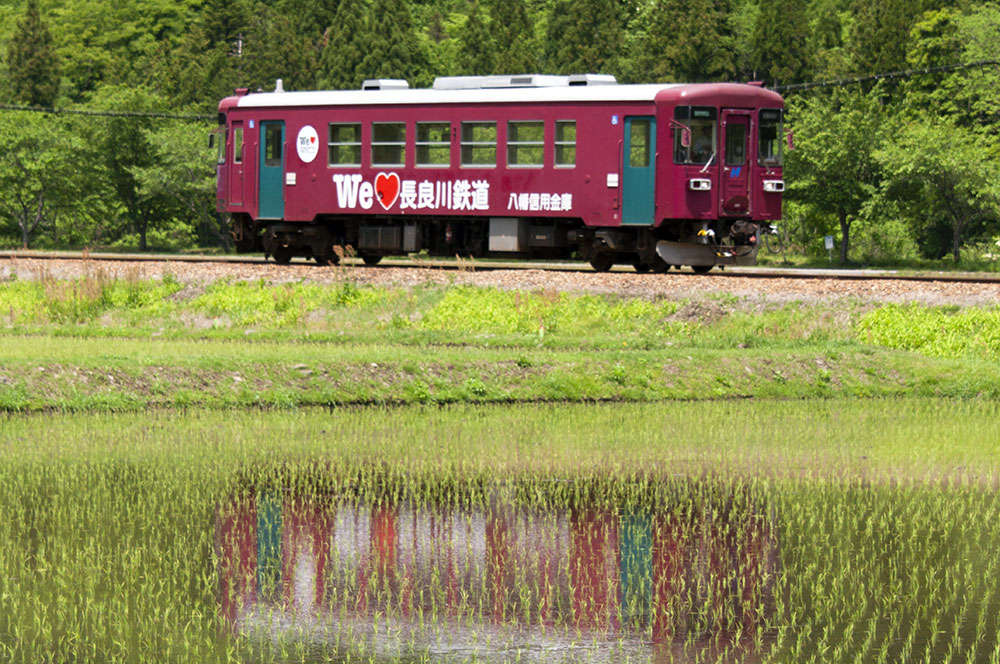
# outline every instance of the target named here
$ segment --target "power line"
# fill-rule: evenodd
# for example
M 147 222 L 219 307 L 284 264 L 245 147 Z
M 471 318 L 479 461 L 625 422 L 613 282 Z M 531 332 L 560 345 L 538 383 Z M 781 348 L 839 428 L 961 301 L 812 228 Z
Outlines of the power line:
M 129 111 L 119 111 L 84 109 L 48 107 L 5 104 L 0 104 L 0 110 L 7 111 L 17 111 L 36 112 L 60 115 L 76 115 L 94 117 L 167 119 L 193 121 L 215 121 L 218 117 L 213 115 L 184 114 L 161 112 Z
M 1000 61 L 994 60 L 985 60 L 976 62 L 947 65 L 928 68 L 897 71 L 828 81 L 801 83 L 774 86 L 772 89 L 778 92 L 796 92 L 811 89 L 829 87 L 841 87 L 884 80 L 904 79 L 928 74 L 945 73 L 962 70 L 992 66 L 1000 66 Z

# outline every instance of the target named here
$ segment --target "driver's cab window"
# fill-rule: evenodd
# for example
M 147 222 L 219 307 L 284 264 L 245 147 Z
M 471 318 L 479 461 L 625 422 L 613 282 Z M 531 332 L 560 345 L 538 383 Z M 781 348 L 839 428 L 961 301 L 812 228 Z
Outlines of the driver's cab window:
M 673 129 L 674 145 L 674 163 L 680 164 L 707 165 L 716 155 L 718 110 L 710 107 L 676 107 L 674 117 L 678 124 L 688 127 L 691 132 L 690 146 L 684 146 L 682 138 L 682 127 L 675 125 Z

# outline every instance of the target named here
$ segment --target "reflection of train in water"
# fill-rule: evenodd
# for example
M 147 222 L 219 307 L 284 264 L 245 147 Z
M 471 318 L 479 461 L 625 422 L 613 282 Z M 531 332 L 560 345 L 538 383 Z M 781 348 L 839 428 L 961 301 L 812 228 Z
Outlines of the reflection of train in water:
M 565 646 L 574 642 L 633 644 L 649 656 L 650 647 L 671 649 L 681 642 L 714 642 L 745 649 L 767 614 L 777 558 L 769 522 L 756 508 L 737 508 L 683 520 L 653 511 L 624 514 L 606 509 L 546 510 L 509 506 L 472 510 L 418 508 L 411 505 L 318 504 L 263 494 L 239 500 L 220 511 L 216 531 L 221 580 L 220 601 L 224 616 L 243 632 L 253 631 L 255 622 L 291 624 L 301 621 L 314 626 L 328 617 L 334 629 L 368 639 L 374 615 L 396 626 L 399 642 L 426 643 L 436 640 L 438 650 L 486 648 L 491 639 L 505 647 Z M 434 622 L 447 626 L 445 635 L 416 627 Z

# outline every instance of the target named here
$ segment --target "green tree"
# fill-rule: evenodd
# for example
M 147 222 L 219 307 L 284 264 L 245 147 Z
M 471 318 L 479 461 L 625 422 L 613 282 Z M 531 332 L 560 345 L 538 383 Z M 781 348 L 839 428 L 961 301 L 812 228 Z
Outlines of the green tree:
M 103 84 L 143 85 L 156 80 L 158 75 L 157 63 L 179 46 L 195 19 L 191 3 L 195 0 L 134 0 L 127 2 L 112 0 L 91 0 L 87 2 L 68 2 L 53 9 L 53 32 L 64 78 L 64 94 L 73 101 L 83 101 L 87 94 Z
M 0 215 L 7 219 L 17 234 L 22 247 L 29 249 L 39 231 L 54 224 L 59 215 L 71 216 L 87 198 L 83 186 L 83 173 L 77 161 L 84 147 L 81 139 L 67 128 L 59 119 L 36 113 L 2 113 L 0 117 L 0 139 L 5 147 L 0 152 Z
M 1000 68 L 992 66 L 973 70 L 968 70 L 956 74 L 949 83 L 949 87 L 954 90 L 954 103 L 957 110 L 959 123 L 987 136 L 996 137 L 1000 134 L 1000 97 L 996 92 L 1000 87 Z M 985 3 L 964 14 L 955 17 L 958 30 L 958 41 L 963 45 L 959 59 L 963 62 L 977 62 L 997 59 L 997 44 L 1000 39 L 1000 3 Z
M 908 67 L 918 69 L 926 69 L 960 62 L 962 46 L 959 36 L 955 12 L 946 9 L 927 12 L 916 22 L 911 30 L 907 60 Z M 958 111 L 956 94 L 959 81 L 966 73 L 960 72 L 956 74 L 941 76 L 921 76 L 907 80 L 904 85 L 909 106 L 932 111 L 938 114 L 955 116 Z
M 163 220 L 160 244 L 177 248 L 192 244 L 196 234 L 202 244 L 231 246 L 231 237 L 215 212 L 215 174 L 213 168 L 213 151 L 206 146 L 204 125 L 177 122 L 147 128 L 144 132 L 146 143 L 152 147 L 154 153 L 152 163 L 131 167 L 130 171 L 136 182 L 140 199 L 157 202 L 160 206 L 159 215 Z
M 773 85 L 808 81 L 812 71 L 811 55 L 808 49 L 808 22 L 806 0 L 762 0 L 754 27 L 750 52 L 750 62 L 755 78 L 767 81 Z
M 214 45 L 223 45 L 231 50 L 237 48 L 236 44 L 246 31 L 250 21 L 250 8 L 245 0 L 205 0 L 201 9 L 201 26 L 208 41 Z
M 318 85 L 325 88 L 336 89 L 358 89 L 366 76 L 360 70 L 362 64 L 368 51 L 368 0 L 342 0 L 330 28 L 326 34 L 324 43 L 321 50 L 318 77 Z
M 886 198 L 903 202 L 916 226 L 933 227 L 938 220 L 944 220 L 950 232 L 950 251 L 956 264 L 960 262 L 961 250 L 970 230 L 977 226 L 984 227 L 995 233 L 1000 215 L 1000 190 L 995 175 L 1000 164 L 988 157 L 990 150 L 984 150 L 982 139 L 971 132 L 932 116 L 925 116 L 910 121 L 894 140 L 883 145 L 876 154 L 886 177 L 880 193 Z
M 483 19 L 478 2 L 474 2 L 469 11 L 469 15 L 459 37 L 459 46 L 454 74 L 479 75 L 484 75 L 508 71 L 499 68 L 497 58 L 496 45 L 491 29 Z
M 317 64 L 317 49 L 311 38 L 298 30 L 291 18 L 267 7 L 262 7 L 255 14 L 247 28 L 247 34 L 241 56 L 242 62 L 243 85 L 254 88 L 273 89 L 276 79 L 282 79 L 285 90 L 310 89 L 316 86 Z
M 615 0 L 556 0 L 549 16 L 545 57 L 550 73 L 617 73 L 620 60 L 620 52 L 624 34 L 621 5 Z
M 9 44 L 7 58 L 12 99 L 25 104 L 48 107 L 53 105 L 59 91 L 59 65 L 53 44 L 53 38 L 39 11 L 37 0 L 28 0 L 24 16 L 17 24 L 17 28 Z
M 859 218 L 867 202 L 876 192 L 881 183 L 879 164 L 875 156 L 884 139 L 883 119 L 887 112 L 877 99 L 877 90 L 868 95 L 840 90 L 833 97 L 793 98 L 789 101 L 789 114 L 794 123 L 796 146 L 788 155 L 785 177 L 789 183 L 788 198 L 801 202 L 820 212 L 832 212 L 838 221 L 840 233 L 840 261 L 848 263 L 852 226 Z
M 430 84 L 429 57 L 425 47 L 416 30 L 407 4 L 399 0 L 374 0 L 368 18 L 366 36 L 367 50 L 359 68 L 363 78 L 400 78 L 408 80 L 412 87 Z
M 836 78 L 848 75 L 853 72 L 852 56 L 849 46 L 849 37 L 853 32 L 853 15 L 850 8 L 850 0 L 812 0 L 808 6 L 809 28 L 808 48 L 815 78 L 821 80 Z
M 495 66 L 485 73 L 514 74 L 535 72 L 538 66 L 536 54 L 537 44 L 527 6 L 524 0 L 492 0 L 490 7 L 491 22 L 490 27 L 496 46 Z M 473 13 L 470 9 L 470 18 Z
M 116 205 L 130 230 L 136 235 L 139 251 L 145 251 L 148 247 L 147 238 L 150 228 L 157 228 L 165 219 L 163 201 L 144 195 L 136 176 L 137 170 L 156 165 L 156 147 L 149 142 L 149 133 L 154 123 L 150 118 L 134 117 L 112 117 L 101 123 L 94 123 L 89 141 L 96 149 L 96 159 L 100 160 Z M 95 93 L 93 103 L 97 107 L 120 111 L 151 111 L 163 109 L 165 101 L 147 89 L 118 86 L 104 86 Z
M 723 0 L 651 0 L 642 7 L 631 23 L 625 52 L 627 56 L 622 65 L 626 79 L 635 82 L 670 81 L 694 82 L 729 79 L 734 72 L 733 51 L 734 43 L 727 24 L 729 5 Z
M 920 11 L 919 4 L 909 0 L 855 0 L 854 9 L 853 31 L 851 37 L 854 71 L 860 73 L 878 73 L 903 70 L 906 60 L 906 49 L 910 30 L 916 14 Z

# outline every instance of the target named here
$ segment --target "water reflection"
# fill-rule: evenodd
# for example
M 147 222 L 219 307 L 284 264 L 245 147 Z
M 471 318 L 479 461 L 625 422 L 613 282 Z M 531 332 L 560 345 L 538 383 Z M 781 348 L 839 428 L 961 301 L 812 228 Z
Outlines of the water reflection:
M 302 500 L 286 493 L 264 493 L 239 498 L 220 508 L 216 528 L 221 612 L 239 633 L 272 639 L 293 638 L 308 641 L 316 654 L 355 652 L 383 659 L 423 653 L 441 661 L 474 657 L 479 661 L 685 661 L 696 652 L 724 661 L 754 661 L 765 637 L 763 622 L 771 608 L 777 554 L 769 518 L 759 505 L 729 497 L 722 506 L 638 508 L 584 507 L 557 509 L 497 498 L 475 508 L 407 503 Z

